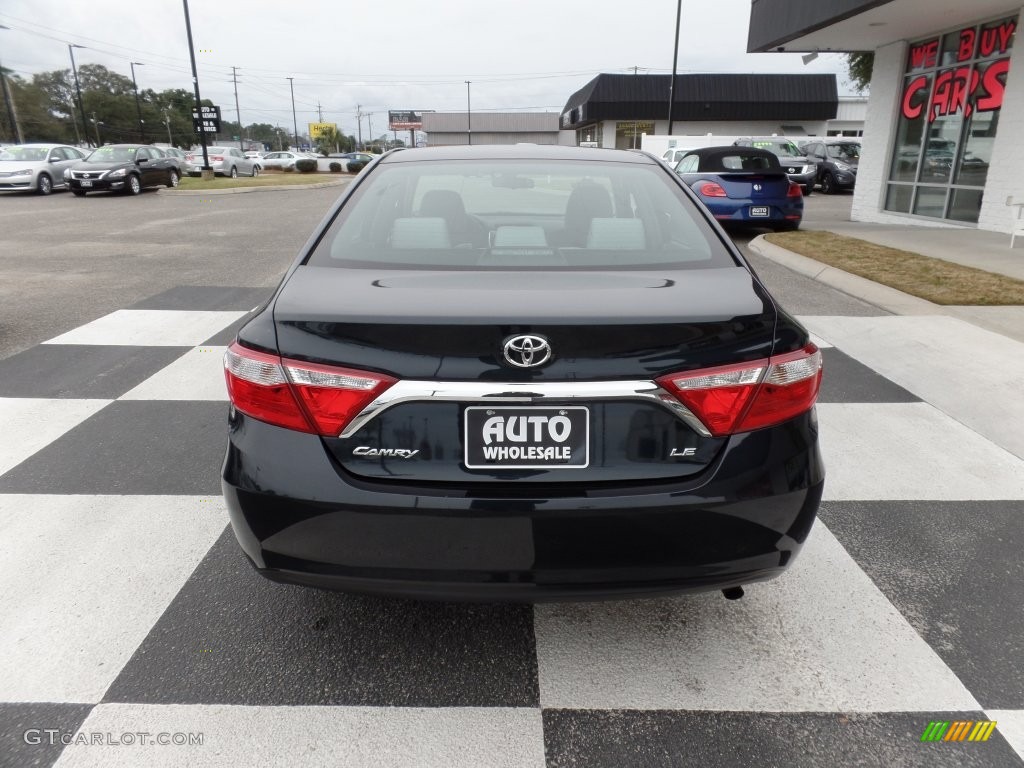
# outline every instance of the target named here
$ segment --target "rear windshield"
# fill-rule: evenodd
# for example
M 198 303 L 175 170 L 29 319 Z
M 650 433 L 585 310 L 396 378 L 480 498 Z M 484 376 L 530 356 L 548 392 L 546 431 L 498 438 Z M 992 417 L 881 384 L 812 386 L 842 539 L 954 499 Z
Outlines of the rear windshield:
M 350 198 L 308 259 L 309 265 L 360 268 L 441 269 L 576 269 L 710 268 L 735 265 L 735 261 L 696 208 L 661 165 L 583 161 L 470 160 L 406 162 L 378 166 Z

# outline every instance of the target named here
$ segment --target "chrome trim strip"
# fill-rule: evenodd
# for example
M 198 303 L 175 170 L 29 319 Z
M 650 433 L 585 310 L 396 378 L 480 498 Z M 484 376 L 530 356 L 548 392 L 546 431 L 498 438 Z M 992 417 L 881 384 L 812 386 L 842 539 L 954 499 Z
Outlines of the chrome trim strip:
M 363 409 L 341 432 L 339 438 L 349 438 L 384 411 L 404 403 L 419 401 L 434 401 L 480 403 L 484 402 L 546 404 L 559 401 L 638 400 L 649 402 L 667 410 L 704 437 L 712 437 L 711 433 L 692 412 L 655 382 L 648 380 L 584 382 L 539 382 L 523 383 L 501 382 L 457 382 L 401 380 L 380 395 Z

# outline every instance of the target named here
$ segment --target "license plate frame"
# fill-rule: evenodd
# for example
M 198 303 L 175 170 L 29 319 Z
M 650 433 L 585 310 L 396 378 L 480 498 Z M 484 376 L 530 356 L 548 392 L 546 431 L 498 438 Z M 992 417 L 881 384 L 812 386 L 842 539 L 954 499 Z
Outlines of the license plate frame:
M 586 406 L 466 406 L 463 412 L 463 462 L 466 469 L 519 470 L 583 469 L 589 467 L 590 449 L 590 409 Z M 490 431 L 507 435 L 505 428 L 510 432 L 516 430 L 520 436 L 525 431 L 527 440 L 515 440 L 501 439 L 496 446 L 486 445 L 484 430 L 489 420 L 496 416 L 502 417 L 501 427 L 492 426 Z M 550 421 L 554 416 L 568 419 L 569 430 L 562 441 L 554 440 Z M 487 459 L 485 451 L 488 447 L 518 449 L 517 453 L 526 455 L 509 456 L 507 461 Z M 532 448 L 534 452 L 550 449 L 556 450 L 556 456 L 549 460 L 543 458 L 530 458 Z M 531 417 L 548 417 L 544 422 L 511 422 L 509 417 L 522 417 L 527 419 Z M 556 449 L 569 448 L 568 460 L 561 459 Z M 533 439 L 539 432 L 541 440 Z
M 84 188 L 88 188 L 93 186 L 93 181 L 91 180 L 80 180 L 80 185 Z
M 750 206 L 749 211 L 749 215 L 753 218 L 767 218 L 770 214 L 770 206 Z

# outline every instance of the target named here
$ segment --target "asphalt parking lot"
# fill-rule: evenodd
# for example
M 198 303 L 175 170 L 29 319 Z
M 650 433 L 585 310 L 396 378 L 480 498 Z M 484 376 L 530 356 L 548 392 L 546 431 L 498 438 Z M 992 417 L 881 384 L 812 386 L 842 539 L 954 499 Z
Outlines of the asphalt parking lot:
M 642 601 L 541 605 L 456 605 L 370 599 L 271 584 L 253 574 L 232 537 L 219 491 L 226 399 L 219 369 L 222 350 L 248 312 L 265 299 L 339 189 L 201 196 L 148 192 L 138 197 L 0 196 L 0 541 L 0 766 L 272 765 L 579 766 L 1024 766 L 1024 560 L 1024 459 L 978 421 L 971 400 L 1003 398 L 1024 371 L 1022 345 L 949 317 L 898 317 L 757 257 L 755 267 L 787 309 L 802 318 L 824 349 L 826 375 L 818 409 L 828 478 L 821 516 L 799 560 L 782 579 L 750 587 L 744 600 L 728 603 L 717 593 Z M 985 743 L 921 743 L 930 721 L 999 722 Z M 202 745 L 149 747 L 110 740 L 127 733 L 202 733 Z M 848 216 L 850 195 L 807 198 L 807 223 Z M 71 744 L 24 737 L 30 729 L 101 735 L 100 743 Z M 978 395 L 979 370 L 1007 373 Z

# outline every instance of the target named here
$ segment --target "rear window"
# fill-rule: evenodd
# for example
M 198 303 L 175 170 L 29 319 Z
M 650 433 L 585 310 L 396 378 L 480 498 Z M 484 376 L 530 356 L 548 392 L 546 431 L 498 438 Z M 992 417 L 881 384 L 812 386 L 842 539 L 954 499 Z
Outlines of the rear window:
M 708 268 L 736 265 L 733 258 L 694 205 L 660 165 L 562 161 L 468 160 L 411 162 L 380 165 L 356 190 L 322 237 L 307 262 L 312 265 L 357 268 L 443 269 L 583 269 Z

